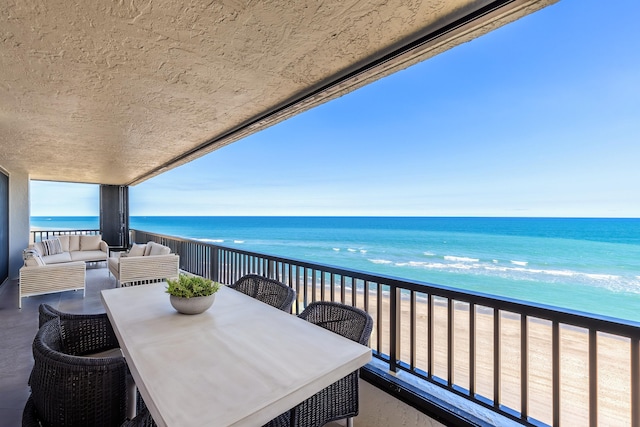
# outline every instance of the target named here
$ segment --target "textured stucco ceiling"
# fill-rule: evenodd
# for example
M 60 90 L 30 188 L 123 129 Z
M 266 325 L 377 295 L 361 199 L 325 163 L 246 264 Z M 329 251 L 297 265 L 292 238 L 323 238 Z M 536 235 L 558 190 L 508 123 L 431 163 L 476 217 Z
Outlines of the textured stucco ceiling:
M 484 33 L 556 1 L 517 0 L 490 11 L 491 1 L 449 0 L 205 1 L 143 0 L 71 1 L 0 0 L 0 168 L 27 172 L 32 179 L 124 185 L 133 184 L 212 151 L 256 131 Z M 450 25 L 484 7 L 487 12 L 463 25 Z M 436 38 L 424 39 L 427 34 L 437 34 Z

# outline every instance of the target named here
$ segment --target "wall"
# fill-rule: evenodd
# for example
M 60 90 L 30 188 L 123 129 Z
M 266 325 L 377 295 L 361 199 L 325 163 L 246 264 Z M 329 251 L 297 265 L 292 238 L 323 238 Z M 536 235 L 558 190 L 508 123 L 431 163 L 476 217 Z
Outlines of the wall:
M 19 269 L 23 265 L 22 254 L 22 250 L 28 246 L 30 225 L 29 188 L 29 175 L 25 172 L 7 170 L 9 177 L 9 279 L 17 279 L 19 276 Z

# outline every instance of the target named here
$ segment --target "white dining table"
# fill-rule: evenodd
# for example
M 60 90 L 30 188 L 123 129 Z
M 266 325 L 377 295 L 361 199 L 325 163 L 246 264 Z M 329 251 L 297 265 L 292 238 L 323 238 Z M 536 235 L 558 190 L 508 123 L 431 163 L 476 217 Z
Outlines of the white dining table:
M 368 348 L 224 286 L 217 293 L 213 306 L 200 315 L 186 315 L 177 313 L 170 304 L 165 282 L 101 291 L 101 297 L 135 382 L 155 422 L 162 427 L 217 426 L 260 426 L 370 361 L 372 351 Z

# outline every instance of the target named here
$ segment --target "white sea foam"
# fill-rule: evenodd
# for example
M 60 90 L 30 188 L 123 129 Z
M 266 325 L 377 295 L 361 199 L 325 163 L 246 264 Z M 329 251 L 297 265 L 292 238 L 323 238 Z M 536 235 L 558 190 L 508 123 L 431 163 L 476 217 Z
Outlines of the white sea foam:
M 243 240 L 234 240 L 234 243 L 239 243 L 237 244 L 245 243 L 245 241 Z
M 208 239 L 204 238 L 202 239 L 196 239 L 199 241 L 213 243 L 221 243 L 225 241 L 222 239 Z
M 494 259 L 491 261 L 495 264 L 499 263 L 500 262 L 496 259 Z
M 346 249 L 350 252 L 355 252 L 358 250 L 351 248 Z
M 605 274 L 595 274 L 585 273 L 585 276 L 596 280 L 617 280 L 621 278 L 621 277 L 617 275 Z
M 435 256 L 435 253 L 429 251 L 427 251 L 423 253 L 425 256 Z
M 367 261 L 369 261 L 375 264 L 391 264 L 392 262 L 392 261 L 381 259 L 370 259 Z
M 364 253 L 363 254 L 367 253 L 367 250 L 363 249 L 360 249 L 360 253 Z
M 523 266 L 527 266 L 528 264 L 528 262 L 527 261 L 523 261 L 511 260 L 510 262 L 515 265 Z
M 340 251 L 340 248 L 334 248 L 336 247 L 332 248 L 334 252 L 335 251 Z
M 448 261 L 468 262 L 477 262 L 480 260 L 476 258 L 463 257 L 453 256 L 446 255 L 445 257 L 444 255 L 444 259 Z

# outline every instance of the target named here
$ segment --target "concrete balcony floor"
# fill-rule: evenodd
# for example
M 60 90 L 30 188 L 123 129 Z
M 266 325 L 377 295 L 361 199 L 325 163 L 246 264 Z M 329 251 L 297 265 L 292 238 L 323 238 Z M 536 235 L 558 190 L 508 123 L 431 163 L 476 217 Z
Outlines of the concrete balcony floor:
M 87 267 L 86 295 L 83 299 L 82 292 L 73 291 L 23 298 L 22 309 L 18 309 L 18 280 L 10 280 L 0 287 L 0 377 L 0 426 L 21 426 L 22 410 L 30 392 L 27 381 L 33 365 L 31 346 L 37 329 L 38 319 L 38 308 L 41 303 L 46 303 L 64 312 L 77 313 L 94 313 L 105 312 L 99 295 L 100 290 L 115 287 L 115 280 L 103 265 Z M 441 424 L 365 382 L 361 380 L 360 395 L 360 414 L 354 421 L 354 426 L 369 427 L 412 426 L 436 427 Z M 346 425 L 346 422 L 337 422 L 327 425 L 333 427 Z

